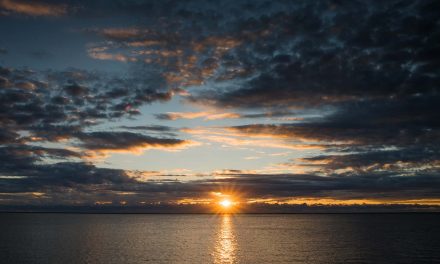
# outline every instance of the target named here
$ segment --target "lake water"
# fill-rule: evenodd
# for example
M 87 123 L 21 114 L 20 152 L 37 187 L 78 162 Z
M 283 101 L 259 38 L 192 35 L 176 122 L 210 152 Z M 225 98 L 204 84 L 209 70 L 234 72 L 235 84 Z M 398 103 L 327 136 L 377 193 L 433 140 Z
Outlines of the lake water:
M 305 214 L 283 215 L 180 215 L 68 214 L 0 214 L 0 263 L 52 263 L 56 264 L 85 263 L 121 264 L 128 263 L 320 263 L 440 263 L 440 214 Z

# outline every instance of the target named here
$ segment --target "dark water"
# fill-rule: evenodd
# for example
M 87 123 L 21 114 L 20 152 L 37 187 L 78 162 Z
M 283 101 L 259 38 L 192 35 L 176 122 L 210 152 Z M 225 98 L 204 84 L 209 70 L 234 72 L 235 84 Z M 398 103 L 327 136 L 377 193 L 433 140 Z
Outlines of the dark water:
M 428 263 L 440 263 L 440 214 L 406 214 L 282 215 L 90 215 L 68 214 L 0 214 L 0 263 L 52 263 L 56 264 L 79 263 L 239 263 Z

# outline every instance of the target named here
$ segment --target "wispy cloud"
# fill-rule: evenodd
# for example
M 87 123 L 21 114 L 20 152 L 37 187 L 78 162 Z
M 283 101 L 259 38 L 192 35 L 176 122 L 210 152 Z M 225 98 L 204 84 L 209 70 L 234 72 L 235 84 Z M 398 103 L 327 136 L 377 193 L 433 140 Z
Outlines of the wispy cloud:
M 212 120 L 227 119 L 231 119 L 240 118 L 240 115 L 236 113 L 229 112 L 225 113 L 217 112 L 169 112 L 167 113 L 156 114 L 155 116 L 156 118 L 162 120 L 168 120 L 187 119 L 191 119 L 202 118 L 205 120 Z
M 40 1 L 11 0 L 0 0 L 0 8 L 1 8 L 10 12 L 15 13 L 31 16 L 62 16 L 67 14 L 67 6 L 63 4 L 51 4 Z

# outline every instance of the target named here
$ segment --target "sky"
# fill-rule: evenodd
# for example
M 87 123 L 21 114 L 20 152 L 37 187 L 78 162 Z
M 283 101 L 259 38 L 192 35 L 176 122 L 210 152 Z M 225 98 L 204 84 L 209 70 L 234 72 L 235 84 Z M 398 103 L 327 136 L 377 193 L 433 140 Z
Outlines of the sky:
M 172 1 L 103 1 L 48 1 L 0 0 L 0 208 L 89 206 L 138 207 L 161 204 L 180 205 L 209 204 L 228 197 L 245 207 L 252 204 L 333 205 L 389 205 L 440 206 L 440 1 L 383 1 L 242 1 Z

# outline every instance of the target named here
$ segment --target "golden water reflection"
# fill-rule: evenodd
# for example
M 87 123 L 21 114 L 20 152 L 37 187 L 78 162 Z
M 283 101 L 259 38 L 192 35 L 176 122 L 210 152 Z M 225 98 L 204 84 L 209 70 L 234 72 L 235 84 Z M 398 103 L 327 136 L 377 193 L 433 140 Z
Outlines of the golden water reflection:
M 217 236 L 214 254 L 214 263 L 236 263 L 236 257 L 237 243 L 233 229 L 232 216 L 227 214 L 221 215 L 222 219 L 221 218 L 221 223 L 218 231 Z

